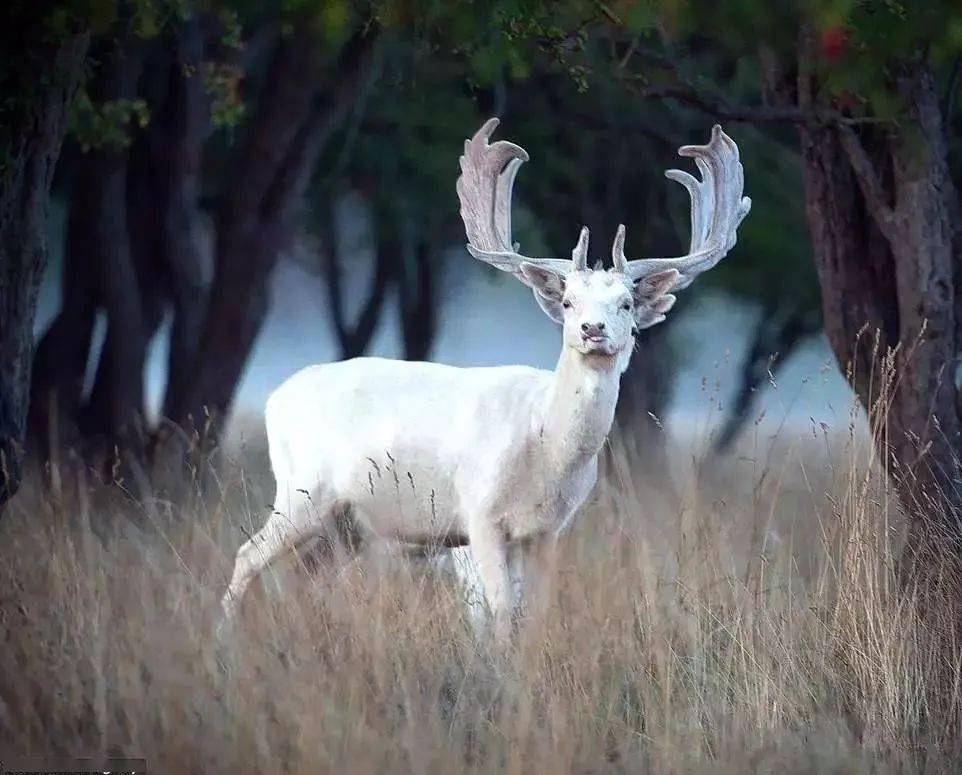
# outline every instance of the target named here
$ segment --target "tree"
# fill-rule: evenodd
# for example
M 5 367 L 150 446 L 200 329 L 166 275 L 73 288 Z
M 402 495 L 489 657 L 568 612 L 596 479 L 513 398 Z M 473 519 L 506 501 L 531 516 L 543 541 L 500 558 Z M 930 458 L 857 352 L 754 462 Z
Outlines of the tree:
M 167 407 L 170 420 L 202 431 L 209 417 L 219 423 L 227 413 L 244 366 L 267 311 L 267 281 L 280 253 L 289 243 L 292 216 L 308 184 L 325 144 L 351 109 L 356 91 L 370 72 L 377 33 L 375 28 L 359 31 L 344 46 L 335 69 L 336 83 L 324 78 L 321 69 L 330 53 L 320 48 L 307 21 L 278 41 L 268 71 L 267 84 L 238 149 L 238 158 L 245 162 L 234 166 L 216 211 L 215 276 L 198 346 L 190 359 L 173 370 Z
M 332 196 L 327 195 L 319 206 L 319 229 L 323 239 L 323 271 L 327 293 L 327 303 L 342 359 L 358 357 L 365 353 L 374 335 L 390 284 L 391 272 L 390 265 L 394 258 L 378 243 L 374 261 L 375 265 L 371 282 L 356 321 L 352 323 L 348 321 L 342 280 L 343 272 L 338 221 Z
M 80 448 L 85 458 L 114 472 L 146 466 L 159 438 L 147 422 L 143 378 L 148 344 L 169 308 L 173 320 L 165 416 L 209 431 L 207 417 L 223 417 L 265 312 L 269 273 L 293 231 L 293 217 L 322 149 L 353 105 L 353 91 L 370 70 L 376 25 L 354 35 L 342 24 L 327 27 L 312 10 L 273 11 L 273 19 L 299 23 L 283 30 L 262 18 L 248 49 L 239 43 L 242 33 L 236 15 L 225 8 L 202 10 L 190 4 L 173 4 L 160 15 L 144 17 L 139 7 L 121 3 L 115 19 L 98 39 L 91 58 L 91 74 L 73 121 L 77 149 L 67 176 L 72 180 L 63 308 L 37 349 L 31 426 L 45 456 L 56 456 L 58 448 Z M 216 158 L 227 159 L 215 182 L 213 273 L 203 252 L 201 174 L 206 146 L 210 166 Z M 260 82 L 238 144 L 208 143 L 211 127 L 234 129 L 242 115 L 236 84 L 245 67 L 250 82 Z M 82 396 L 84 371 L 94 349 L 94 318 L 99 310 L 107 322 L 106 339 L 89 396 Z M 167 7 L 147 3 L 149 13 Z
M 203 310 L 202 263 L 199 255 L 197 186 L 200 150 L 207 128 L 207 100 L 202 80 L 205 37 L 201 17 L 183 10 L 169 17 L 160 32 L 131 5 L 122 5 L 115 21 L 95 42 L 90 54 L 90 75 L 72 112 L 73 155 L 68 162 L 70 197 L 62 308 L 36 348 L 29 427 L 45 459 L 58 459 L 60 449 L 78 449 L 89 461 L 112 466 L 115 452 L 143 466 L 152 432 L 145 419 L 144 370 L 148 345 L 160 325 L 166 306 L 174 306 L 171 357 L 178 357 L 196 331 L 190 320 Z M 82 395 L 84 373 L 94 348 L 94 319 L 99 310 L 108 325 L 89 398 Z
M 33 347 L 33 326 L 40 281 L 46 262 L 45 225 L 53 174 L 66 130 L 67 113 L 83 71 L 83 63 L 90 37 L 85 20 L 49 5 L 15 1 L 7 9 L 2 36 L 0 91 L 5 97 L 0 104 L 0 508 L 18 488 L 21 479 L 20 460 L 25 431 Z
M 794 137 L 772 137 L 750 126 L 741 125 L 736 130 L 745 147 L 743 162 L 753 201 L 752 217 L 741 225 L 737 259 L 724 262 L 705 279 L 741 301 L 760 308 L 749 335 L 747 351 L 740 365 L 734 397 L 713 440 L 713 453 L 725 454 L 756 415 L 754 409 L 757 398 L 799 346 L 822 331 L 817 273 L 812 262 L 805 215 L 800 153 L 790 144 Z
M 960 262 L 958 192 L 950 174 L 946 130 L 952 119 L 958 57 L 962 54 L 958 10 L 949 3 L 812 3 L 790 8 L 777 4 L 726 5 L 693 3 L 681 10 L 668 3 L 643 19 L 626 4 L 613 6 L 620 55 L 635 62 L 628 79 L 642 96 L 675 100 L 725 121 L 789 124 L 796 128 L 801 149 L 806 211 L 814 262 L 818 271 L 824 327 L 842 369 L 851 375 L 854 388 L 874 424 L 887 423 L 887 431 L 878 434 L 885 460 L 904 484 L 902 497 L 917 516 L 932 515 L 957 539 L 962 495 L 958 486 L 962 395 L 954 375 L 962 350 L 959 325 L 962 315 L 955 274 Z M 685 60 L 690 55 L 707 68 L 714 78 L 694 77 Z M 708 33 L 717 46 L 700 58 Z M 877 332 L 878 346 L 857 339 L 867 330 L 869 339 Z M 879 392 L 887 373 L 893 378 L 889 390 Z

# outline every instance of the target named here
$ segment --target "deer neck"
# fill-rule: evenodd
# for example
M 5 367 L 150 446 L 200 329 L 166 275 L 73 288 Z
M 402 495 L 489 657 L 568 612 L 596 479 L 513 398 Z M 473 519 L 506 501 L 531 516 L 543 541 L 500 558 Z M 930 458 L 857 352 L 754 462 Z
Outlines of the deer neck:
M 565 468 L 585 462 L 599 453 L 612 426 L 619 392 L 619 382 L 622 369 L 619 358 L 583 354 L 572 348 L 564 347 L 557 365 L 549 393 L 543 433 L 556 463 Z

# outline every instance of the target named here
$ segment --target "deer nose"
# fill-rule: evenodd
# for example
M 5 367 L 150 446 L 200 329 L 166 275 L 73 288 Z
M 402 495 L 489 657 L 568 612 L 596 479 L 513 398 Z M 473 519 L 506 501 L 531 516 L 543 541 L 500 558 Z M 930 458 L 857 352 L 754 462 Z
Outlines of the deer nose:
M 600 335 L 604 333 L 605 329 L 605 322 L 599 322 L 597 323 L 581 323 L 581 329 L 585 335 Z

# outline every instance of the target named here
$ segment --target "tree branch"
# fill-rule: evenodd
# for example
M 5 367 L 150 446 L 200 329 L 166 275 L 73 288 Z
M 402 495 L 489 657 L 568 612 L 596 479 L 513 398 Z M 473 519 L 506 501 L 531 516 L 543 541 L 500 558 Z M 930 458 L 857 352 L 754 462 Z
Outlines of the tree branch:
M 674 99 L 711 115 L 722 121 L 753 123 L 785 123 L 807 125 L 856 125 L 868 123 L 885 123 L 880 119 L 873 117 L 851 117 L 831 108 L 817 108 L 807 96 L 811 91 L 802 81 L 808 78 L 808 72 L 801 57 L 799 69 L 799 105 L 748 105 L 732 104 L 722 95 L 712 94 L 693 83 L 682 71 L 676 60 L 661 53 L 645 49 L 637 49 L 639 55 L 653 64 L 667 71 L 674 79 L 674 83 L 649 85 L 646 78 L 640 74 L 628 75 L 626 81 L 639 81 L 644 84 L 639 91 L 642 97 L 651 98 Z
M 852 128 L 847 126 L 838 126 L 837 129 L 842 147 L 845 151 L 856 177 L 861 192 L 865 200 L 870 213 L 882 232 L 890 242 L 897 238 L 895 231 L 895 211 L 888 203 L 882 184 L 864 147 Z
M 960 80 L 962 76 L 962 57 L 957 57 L 952 68 L 942 106 L 943 119 L 946 133 L 947 133 L 955 110 L 955 106 Z
M 800 125 L 829 125 L 850 126 L 889 123 L 885 120 L 874 117 L 854 117 L 846 116 L 836 110 L 812 108 L 807 109 L 796 106 L 762 105 L 748 105 L 732 104 L 720 96 L 709 95 L 689 85 L 668 84 L 644 87 L 638 93 L 645 98 L 672 99 L 698 109 L 722 121 L 750 123 L 786 123 Z
M 318 222 L 323 241 L 323 260 L 325 283 L 327 289 L 331 318 L 342 354 L 345 355 L 348 348 L 349 334 L 346 323 L 343 305 L 342 278 L 337 241 L 336 215 L 330 202 L 324 202 L 318 217 Z
M 344 298 L 339 250 L 337 244 L 337 228 L 332 207 L 327 203 L 320 218 L 324 232 L 325 250 L 324 260 L 325 276 L 332 321 L 341 351 L 341 357 L 346 359 L 362 355 L 367 349 L 373 336 L 385 298 L 390 278 L 388 259 L 382 251 L 376 250 L 374 272 L 364 305 L 354 325 L 349 325 L 344 307 Z
M 318 157 L 330 136 L 334 133 L 370 85 L 375 73 L 375 48 L 379 33 L 376 29 L 363 34 L 359 34 L 347 43 L 337 65 L 338 83 L 329 94 L 315 100 L 305 122 L 298 130 L 285 156 L 281 161 L 274 180 L 266 195 L 261 210 L 264 215 L 282 214 L 299 201 L 314 171 Z
M 755 106 L 732 105 L 720 97 L 711 97 L 688 86 L 672 85 L 658 85 L 644 88 L 641 93 L 645 98 L 662 98 L 673 99 L 696 108 L 723 121 L 759 123 L 782 123 L 805 124 L 813 122 L 816 118 L 816 113 L 809 111 L 805 111 L 793 106 L 788 107 L 759 105 Z

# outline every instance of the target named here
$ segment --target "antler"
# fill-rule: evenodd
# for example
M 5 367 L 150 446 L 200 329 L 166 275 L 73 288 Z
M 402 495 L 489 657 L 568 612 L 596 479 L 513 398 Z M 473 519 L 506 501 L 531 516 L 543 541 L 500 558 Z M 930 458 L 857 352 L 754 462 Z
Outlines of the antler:
M 511 199 L 514 180 L 520 165 L 529 159 L 527 152 L 519 146 L 507 141 L 487 142 L 499 123 L 499 118 L 490 118 L 465 145 L 464 153 L 460 158 L 461 175 L 456 186 L 461 206 L 460 211 L 468 238 L 467 248 L 471 255 L 499 269 L 513 274 L 524 283 L 530 285 L 520 269 L 522 263 L 534 264 L 564 275 L 571 271 L 585 269 L 587 260 L 588 230 L 583 227 L 571 260 L 527 257 L 518 252 L 519 245 L 511 240 Z
M 681 147 L 678 152 L 681 156 L 693 157 L 702 175 L 701 181 L 681 170 L 667 170 L 665 176 L 684 185 L 691 196 L 691 245 L 689 255 L 677 258 L 662 258 L 627 260 L 624 255 L 625 227 L 619 225 L 612 250 L 615 268 L 637 281 L 668 270 L 677 270 L 678 275 L 671 287 L 665 290 L 680 290 L 687 287 L 701 273 L 712 268 L 729 252 L 736 242 L 736 230 L 751 208 L 751 199 L 743 196 L 744 175 L 737 146 L 717 124 L 713 128 L 710 142 L 706 145 Z

